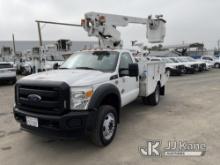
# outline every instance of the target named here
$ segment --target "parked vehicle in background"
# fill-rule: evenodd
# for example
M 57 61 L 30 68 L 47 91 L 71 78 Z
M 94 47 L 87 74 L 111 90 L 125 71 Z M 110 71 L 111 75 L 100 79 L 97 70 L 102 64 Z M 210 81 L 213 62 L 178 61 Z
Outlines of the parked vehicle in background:
M 206 63 L 205 62 L 200 60 L 196 60 L 191 57 L 187 56 L 188 57 L 182 57 L 180 58 L 185 58 L 187 60 L 191 63 L 194 64 L 198 64 L 199 69 L 197 70 L 201 72 L 202 71 L 208 70 L 206 68 Z
M 23 75 L 28 75 L 33 73 L 33 65 L 32 58 L 30 57 L 28 58 L 21 58 L 17 66 L 17 73 Z
M 186 72 L 187 73 L 191 73 L 192 74 L 199 70 L 199 65 L 197 64 L 191 63 L 186 59 L 178 57 L 167 57 L 170 59 L 175 63 L 180 63 L 178 64 L 184 65 Z
M 209 70 L 213 68 L 214 66 L 214 61 L 211 60 L 213 59 L 207 56 L 196 55 L 194 56 L 190 56 L 197 61 L 201 61 L 206 63 L 206 70 Z
M 17 69 L 16 58 L 14 57 L 16 57 L 13 52 L 13 49 L 11 47 L 7 46 L 3 46 L 1 49 L 0 58 L 0 62 L 4 62 L 9 63 L 13 66 L 13 68 Z
M 62 39 L 63 40 L 58 40 L 56 43 L 52 44 L 48 44 L 41 47 L 33 47 L 32 50 L 28 51 L 25 55 L 20 61 L 18 67 L 19 73 L 23 75 L 28 75 L 34 73 L 56 69 L 61 65 L 64 61 L 65 60 L 63 55 L 67 55 L 72 54 L 71 47 L 72 42 L 70 40 L 66 40 Z
M 220 68 L 220 57 L 210 56 L 202 56 L 201 59 L 203 60 L 210 61 L 210 63 L 212 63 L 215 68 Z
M 168 58 L 164 57 L 153 57 L 149 56 L 148 55 L 147 60 L 152 61 L 158 61 L 165 62 L 166 64 L 166 71 L 170 73 L 171 76 L 179 76 L 187 72 L 186 71 L 186 70 L 184 65 L 179 63 L 176 63 L 172 60 Z
M 47 55 L 46 58 L 45 57 L 42 61 L 42 65 L 44 69 L 43 70 L 43 71 L 47 70 L 45 71 L 56 69 L 63 64 L 64 60 L 63 56 L 59 55 L 61 56 L 54 56 L 52 53 L 51 55 Z
M 0 62 L 0 82 L 6 82 L 12 84 L 14 84 L 16 81 L 16 69 L 12 63 L 8 62 Z

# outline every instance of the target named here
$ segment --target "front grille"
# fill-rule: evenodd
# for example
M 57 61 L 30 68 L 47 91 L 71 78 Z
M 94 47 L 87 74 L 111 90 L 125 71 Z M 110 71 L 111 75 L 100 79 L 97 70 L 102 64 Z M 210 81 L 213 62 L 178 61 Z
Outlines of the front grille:
M 203 62 L 201 65 L 200 63 L 200 68 L 205 68 L 206 66 L 205 62 L 204 64 Z
M 16 85 L 16 105 L 19 109 L 30 112 L 45 114 L 52 114 L 57 115 L 65 113 L 69 108 L 69 88 L 67 84 L 65 83 L 55 83 L 47 84 L 49 83 L 44 84 L 35 82 L 34 84 L 32 83 L 27 84 L 27 83 L 23 84 L 21 83 Z M 41 99 L 36 101 L 29 98 L 30 95 L 35 95 L 40 96 Z
M 185 67 L 184 65 L 178 65 L 177 68 L 178 70 L 182 70 L 186 68 Z
M 197 69 L 199 68 L 198 64 L 195 64 L 191 65 L 192 68 Z

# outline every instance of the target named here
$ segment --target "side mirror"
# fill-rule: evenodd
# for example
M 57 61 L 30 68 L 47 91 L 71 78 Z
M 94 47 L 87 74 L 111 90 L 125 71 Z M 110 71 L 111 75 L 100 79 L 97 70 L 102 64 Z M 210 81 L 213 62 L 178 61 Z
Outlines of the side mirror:
M 57 63 L 55 63 L 53 67 L 54 70 L 55 68 L 55 70 L 59 68 L 59 64 Z
M 129 76 L 131 77 L 135 77 L 139 76 L 139 68 L 137 63 L 132 63 L 134 64 L 129 64 Z

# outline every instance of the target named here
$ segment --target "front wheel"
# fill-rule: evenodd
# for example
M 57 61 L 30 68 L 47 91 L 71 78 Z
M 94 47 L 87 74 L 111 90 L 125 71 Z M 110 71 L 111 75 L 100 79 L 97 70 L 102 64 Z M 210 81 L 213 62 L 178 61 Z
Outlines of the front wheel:
M 17 79 L 15 78 L 9 81 L 10 86 L 11 85 L 14 85 L 16 83 Z
M 116 111 L 114 107 L 108 105 L 104 105 L 99 108 L 99 112 L 98 113 L 96 122 L 95 127 L 91 134 L 91 139 L 93 143 L 99 146 L 106 146 L 111 143 L 114 138 L 117 128 L 117 115 Z
M 168 68 L 167 67 L 165 74 L 166 72 L 167 77 L 171 76 L 171 70 Z

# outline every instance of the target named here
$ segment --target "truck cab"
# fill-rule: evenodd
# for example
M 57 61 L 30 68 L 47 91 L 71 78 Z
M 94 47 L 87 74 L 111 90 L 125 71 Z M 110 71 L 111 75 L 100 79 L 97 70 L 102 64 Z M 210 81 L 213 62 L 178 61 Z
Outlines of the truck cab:
M 157 62 L 144 62 L 136 63 L 131 52 L 124 50 L 100 49 L 102 50 L 89 50 L 76 52 L 65 61 L 58 70 L 52 70 L 47 72 L 43 72 L 27 76 L 18 81 L 15 88 L 16 94 L 14 113 L 15 119 L 20 123 L 22 128 L 31 132 L 44 134 L 51 136 L 57 136 L 61 137 L 66 136 L 70 137 L 83 134 L 88 135 L 96 145 L 103 146 L 110 144 L 114 137 L 116 132 L 117 126 L 120 120 L 120 109 L 140 97 L 142 98 L 144 104 L 157 105 L 160 99 L 160 95 L 165 95 L 165 85 L 168 77 L 165 72 L 165 63 Z

